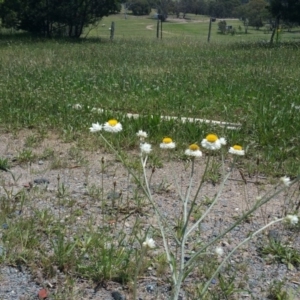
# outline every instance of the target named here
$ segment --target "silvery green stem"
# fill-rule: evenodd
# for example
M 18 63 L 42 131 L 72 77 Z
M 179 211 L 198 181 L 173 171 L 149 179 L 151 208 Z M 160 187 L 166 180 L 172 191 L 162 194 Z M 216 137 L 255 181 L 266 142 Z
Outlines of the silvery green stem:
M 192 201 L 190 209 L 188 215 L 187 219 L 188 221 L 193 210 L 193 208 L 195 204 L 199 193 L 201 189 L 204 182 L 205 176 L 208 169 L 210 158 L 210 156 L 208 156 L 208 157 L 205 170 L 203 174 L 202 178 L 195 195 L 193 201 Z M 184 225 L 183 233 L 184 232 L 186 232 L 186 229 L 188 225 L 188 223 L 187 221 Z
M 232 172 L 229 172 L 224 179 L 216 196 L 213 202 L 210 206 L 200 218 L 187 232 L 186 235 L 188 236 L 194 229 L 198 227 L 199 223 L 205 218 L 212 208 L 219 198 L 222 192 L 225 185 L 225 183 L 229 177 L 231 173 Z
M 187 204 L 190 197 L 191 190 L 193 182 L 194 166 L 194 157 L 192 160 L 192 165 L 190 179 L 189 186 L 185 197 L 183 203 L 183 224 L 184 226 L 187 222 L 188 211 L 187 210 Z M 184 231 L 183 234 L 184 236 Z
M 137 261 L 137 265 L 135 271 L 134 281 L 133 294 L 133 299 L 136 300 L 137 287 L 137 283 L 138 277 L 140 270 L 142 262 L 143 262 L 144 256 L 147 250 L 146 251 L 146 247 L 144 247 L 141 245 L 142 246 L 141 253 L 141 254 L 138 260 Z
M 143 172 L 145 180 L 147 195 L 147 196 L 153 207 L 156 215 L 157 215 L 158 223 L 163 240 L 163 242 L 167 258 L 171 271 L 174 285 L 176 285 L 177 281 L 176 270 L 174 270 L 172 263 L 171 257 L 167 241 L 165 236 L 165 232 L 162 224 L 161 221 L 163 219 L 158 210 L 154 201 L 153 201 L 149 185 L 147 178 L 146 171 L 144 165 L 143 166 Z M 141 158 L 143 164 L 143 159 L 141 156 Z
M 285 219 L 284 218 L 280 218 L 269 223 L 252 234 L 247 238 L 240 243 L 226 256 L 222 262 L 218 267 L 211 277 L 206 283 L 201 293 L 200 298 L 201 299 L 205 294 L 211 282 L 216 276 L 227 261 L 234 253 L 235 251 L 251 239 L 258 234 L 270 226 L 276 223 L 280 222 Z

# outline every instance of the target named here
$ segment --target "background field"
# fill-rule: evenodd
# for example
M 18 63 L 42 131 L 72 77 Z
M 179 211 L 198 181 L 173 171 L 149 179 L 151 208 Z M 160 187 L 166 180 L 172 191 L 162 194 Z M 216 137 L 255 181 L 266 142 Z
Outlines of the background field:
M 111 27 L 111 22 L 115 22 L 115 38 L 129 38 L 144 37 L 156 39 L 157 20 L 154 19 L 155 13 L 154 11 L 148 16 L 144 16 L 140 17 L 127 14 L 126 19 L 124 13 L 103 18 L 98 27 L 88 33 L 88 36 L 91 36 L 105 38 L 109 38 L 110 34 L 109 28 Z M 181 38 L 188 37 L 196 39 L 198 41 L 206 42 L 207 40 L 209 24 L 209 17 L 201 15 L 186 14 L 186 19 L 179 19 L 172 15 L 168 17 L 167 21 L 163 23 L 163 39 L 172 38 Z M 218 32 L 218 22 L 224 19 L 216 19 L 216 21 L 212 22 L 211 37 L 211 41 L 224 43 L 230 42 L 269 41 L 271 36 L 271 32 L 266 30 L 266 27 L 262 27 L 259 31 L 249 26 L 248 34 L 246 36 L 244 26 L 242 21 L 237 19 L 226 19 L 227 25 L 231 25 L 236 31 L 236 35 L 223 35 Z M 300 35 L 299 28 L 295 28 L 289 32 L 286 30 L 282 30 L 278 40 L 282 41 L 300 41 Z M 104 24 L 106 26 L 100 26 Z

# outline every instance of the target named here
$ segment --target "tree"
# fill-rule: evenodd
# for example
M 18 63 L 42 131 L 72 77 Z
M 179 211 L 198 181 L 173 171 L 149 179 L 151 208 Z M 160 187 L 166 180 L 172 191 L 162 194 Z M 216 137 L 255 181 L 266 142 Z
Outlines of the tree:
M 8 28 L 12 26 L 18 29 L 24 30 L 36 34 L 43 35 L 48 37 L 65 32 L 71 37 L 80 37 L 83 31 L 84 26 L 94 24 L 104 16 L 120 11 L 120 5 L 118 0 L 4 0 L 4 2 L 0 4 L 0 16 L 4 25 Z
M 151 11 L 151 7 L 148 1 L 146 0 L 134 0 L 131 4 L 130 9 L 131 9 L 133 14 L 136 15 L 149 15 Z
M 208 9 L 209 15 L 219 18 L 223 18 L 232 17 L 233 15 L 233 13 L 236 7 L 240 6 L 240 0 L 219 0 L 215 1 L 210 1 L 209 3 L 209 7 Z
M 238 17 L 243 19 L 245 22 L 246 18 L 248 21 L 248 25 L 255 27 L 258 29 L 263 26 L 263 21 L 270 18 L 270 14 L 266 7 L 267 3 L 263 0 L 250 0 L 250 2 L 246 4 L 240 6 L 235 10 L 234 15 Z
M 300 24 L 300 0 L 271 0 L 269 5 L 268 8 L 272 15 L 277 18 L 286 21 L 294 23 Z

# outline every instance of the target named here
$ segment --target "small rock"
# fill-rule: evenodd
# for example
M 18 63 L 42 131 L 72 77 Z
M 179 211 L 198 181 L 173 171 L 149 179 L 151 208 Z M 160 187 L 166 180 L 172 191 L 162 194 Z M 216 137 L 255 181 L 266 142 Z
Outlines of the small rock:
M 114 300 L 125 300 L 126 299 L 125 296 L 124 296 L 120 293 L 117 291 L 113 291 L 115 292 L 111 292 L 113 293 L 111 294 Z
M 37 178 L 39 179 L 35 179 L 34 182 L 36 184 L 49 184 L 50 183 L 48 179 L 42 178 Z
M 39 300 L 40 299 L 46 299 L 48 297 L 48 293 L 46 289 L 41 289 L 38 293 Z
M 43 160 L 39 160 L 38 163 L 38 165 L 43 165 L 44 163 L 44 161 Z
M 148 284 L 146 287 L 146 291 L 149 293 L 153 293 L 155 290 L 155 285 L 151 284 Z
M 5 224 L 2 224 L 2 228 L 4 229 L 8 229 L 9 227 L 7 223 L 3 223 Z
M 113 200 L 120 198 L 121 194 L 113 191 L 111 192 L 107 195 L 107 199 L 110 200 L 110 199 Z

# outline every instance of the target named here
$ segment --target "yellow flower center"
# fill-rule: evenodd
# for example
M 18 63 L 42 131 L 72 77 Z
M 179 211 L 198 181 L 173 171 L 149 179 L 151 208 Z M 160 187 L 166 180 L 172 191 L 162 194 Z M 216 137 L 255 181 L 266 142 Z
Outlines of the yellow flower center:
M 166 137 L 163 139 L 163 143 L 166 144 L 172 143 L 172 139 L 168 137 Z
M 108 124 L 113 127 L 117 125 L 118 123 L 118 121 L 114 119 L 112 119 L 108 121 Z
M 238 150 L 238 151 L 242 150 L 242 146 L 236 145 L 234 145 L 233 148 L 234 150 Z
M 211 143 L 213 143 L 217 141 L 218 140 L 218 136 L 214 134 L 210 134 L 206 136 L 206 140 Z
M 189 147 L 190 150 L 195 151 L 199 150 L 200 149 L 198 145 L 196 144 L 191 144 Z

